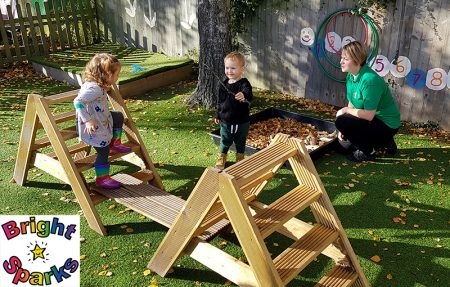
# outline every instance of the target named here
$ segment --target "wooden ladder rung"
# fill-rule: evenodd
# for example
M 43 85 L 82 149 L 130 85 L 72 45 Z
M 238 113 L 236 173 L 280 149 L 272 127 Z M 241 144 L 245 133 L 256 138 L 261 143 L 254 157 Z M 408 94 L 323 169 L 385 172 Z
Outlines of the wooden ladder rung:
M 73 101 L 76 97 L 78 95 L 79 89 L 78 90 L 74 90 L 58 94 L 45 97 L 46 98 L 43 98 L 47 103 L 49 105 L 60 103 L 68 101 Z
M 71 126 L 73 127 L 70 127 L 60 130 L 60 132 L 64 141 L 71 139 L 76 138 L 78 135 L 76 131 L 76 126 Z M 51 145 L 49 138 L 47 136 L 36 140 L 33 147 L 34 150 L 45 147 Z
M 84 158 L 75 160 L 75 163 L 79 172 L 82 172 L 89 169 L 93 167 L 93 163 L 95 162 L 97 154 L 95 153 Z M 127 142 L 123 145 L 131 147 L 131 152 L 127 153 L 111 153 L 109 156 L 108 161 L 112 161 L 113 160 L 121 157 L 132 152 L 137 152 L 141 149 L 140 145 L 132 142 Z
M 196 233 L 198 234 L 202 233 L 202 232 L 215 224 L 226 217 L 226 213 L 224 208 L 221 202 L 219 201 L 213 205 L 208 213 L 197 230 Z M 256 196 L 248 191 L 243 194 L 243 196 L 245 199 L 247 203 L 252 201 L 256 199 Z
M 296 154 L 297 150 L 293 147 L 281 142 L 279 142 L 270 146 L 235 164 L 223 170 L 228 174 L 234 176 L 239 187 L 242 187 L 262 176 L 275 167 L 283 163 L 289 158 Z
M 326 274 L 315 286 L 316 287 L 351 287 L 358 277 L 358 274 L 349 268 L 345 268 L 338 266 L 336 266 Z
M 326 227 L 320 224 L 318 224 L 297 241 L 295 242 L 283 252 L 274 260 L 274 264 L 284 284 L 286 284 L 294 278 L 327 247 L 338 238 L 339 234 L 337 231 Z
M 95 184 L 94 184 L 90 186 L 89 195 L 94 205 L 95 205 L 99 204 L 108 199 L 108 197 L 106 197 L 103 195 L 99 193 L 95 190 Z
M 75 154 L 81 151 L 86 151 L 92 147 L 84 143 L 80 142 L 81 143 L 78 143 L 68 147 L 69 154 Z M 57 157 L 55 152 L 53 152 L 46 155 L 50 157 L 51 157 L 56 159 Z
M 285 223 L 303 210 L 320 197 L 321 193 L 320 191 L 312 189 L 306 186 L 300 185 L 275 201 L 262 211 L 254 216 L 256 225 L 257 225 L 263 238 L 265 238 L 280 228 Z
M 70 120 L 74 120 L 76 116 L 76 111 L 74 110 L 72 110 L 67 112 L 54 115 L 54 119 L 56 123 L 60 123 L 65 122 Z M 42 124 L 40 121 L 36 127 L 40 129 L 43 128 Z

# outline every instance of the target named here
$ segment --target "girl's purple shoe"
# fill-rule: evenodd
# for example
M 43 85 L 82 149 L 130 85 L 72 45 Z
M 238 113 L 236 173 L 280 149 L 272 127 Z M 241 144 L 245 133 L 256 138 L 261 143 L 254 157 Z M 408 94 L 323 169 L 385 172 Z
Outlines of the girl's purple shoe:
M 111 152 L 122 153 L 126 153 L 131 151 L 131 148 L 127 146 L 123 145 L 122 146 L 121 139 L 119 138 L 113 138 L 111 141 L 110 146 L 110 150 Z
M 123 185 L 119 182 L 110 177 L 110 174 L 99 177 L 96 177 L 96 186 L 99 187 L 106 189 L 116 189 L 122 186 Z

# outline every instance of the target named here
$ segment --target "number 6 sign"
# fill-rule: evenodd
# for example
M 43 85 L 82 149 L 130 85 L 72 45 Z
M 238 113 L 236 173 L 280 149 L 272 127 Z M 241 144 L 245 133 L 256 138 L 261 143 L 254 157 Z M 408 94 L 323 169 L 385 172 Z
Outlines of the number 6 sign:
M 446 71 L 440 68 L 433 68 L 428 71 L 426 79 L 426 85 L 429 89 L 434 90 L 442 90 L 446 85 L 448 75 L 447 75 Z
M 390 65 L 390 71 L 393 76 L 398 78 L 402 78 L 404 77 L 410 72 L 411 68 L 411 64 L 410 60 L 407 57 L 401 56 L 400 57 L 399 56 L 395 65 L 392 62 Z

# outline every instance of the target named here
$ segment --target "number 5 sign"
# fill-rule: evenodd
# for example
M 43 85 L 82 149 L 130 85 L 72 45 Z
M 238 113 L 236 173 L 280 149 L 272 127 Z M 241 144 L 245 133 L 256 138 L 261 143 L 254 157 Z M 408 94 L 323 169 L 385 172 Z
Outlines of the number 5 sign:
M 448 76 L 446 72 L 446 71 L 440 68 L 433 68 L 428 71 L 426 79 L 426 85 L 429 89 L 434 90 L 442 90 L 447 84 L 447 80 Z
M 379 75 L 382 77 L 383 77 L 389 73 L 390 62 L 389 61 L 385 56 L 381 55 L 377 55 L 377 56 L 373 65 L 372 64 L 372 69 Z
M 398 58 L 396 64 L 391 63 L 390 66 L 390 71 L 393 76 L 398 78 L 402 78 L 404 77 L 410 72 L 411 68 L 411 64 L 410 60 L 407 57 L 401 56 L 399 57 Z

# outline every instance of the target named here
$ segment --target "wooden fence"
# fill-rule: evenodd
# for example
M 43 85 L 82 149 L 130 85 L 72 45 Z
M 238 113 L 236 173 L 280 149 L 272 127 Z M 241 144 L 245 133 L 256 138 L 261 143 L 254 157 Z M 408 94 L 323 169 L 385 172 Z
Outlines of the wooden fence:
M 94 43 L 97 39 L 99 34 L 95 9 L 95 1 L 87 0 L 59 0 L 55 1 L 36 2 L 34 7 L 29 3 L 22 5 L 18 4 L 15 6 L 17 13 L 17 18 L 13 18 L 13 10 L 11 6 L 7 5 L 7 11 L 0 11 L 8 15 L 8 19 L 4 19 L 0 16 L 0 66 L 11 62 L 28 60 L 33 57 L 71 48 L 76 48 Z

